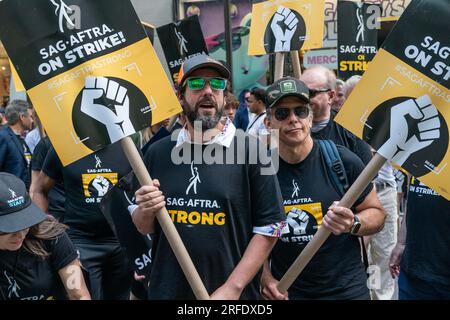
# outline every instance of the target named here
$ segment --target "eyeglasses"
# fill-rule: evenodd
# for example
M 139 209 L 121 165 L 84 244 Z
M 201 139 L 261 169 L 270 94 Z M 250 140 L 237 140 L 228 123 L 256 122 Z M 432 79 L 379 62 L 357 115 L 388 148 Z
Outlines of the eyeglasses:
M 212 90 L 224 91 L 227 85 L 227 80 L 223 78 L 215 77 L 191 77 L 186 79 L 184 84 L 183 86 L 187 85 L 189 89 L 194 90 L 201 90 L 205 87 L 207 80 Z
M 283 121 L 289 117 L 291 113 L 291 109 L 293 111 L 295 116 L 301 119 L 306 119 L 309 115 L 309 107 L 307 106 L 298 106 L 293 108 L 283 107 L 276 107 L 275 110 L 274 114 L 275 118 L 279 121 Z
M 317 95 L 321 93 L 323 93 L 331 91 L 331 89 L 317 89 L 319 90 L 313 89 L 309 89 L 309 95 L 310 99 L 315 97 Z

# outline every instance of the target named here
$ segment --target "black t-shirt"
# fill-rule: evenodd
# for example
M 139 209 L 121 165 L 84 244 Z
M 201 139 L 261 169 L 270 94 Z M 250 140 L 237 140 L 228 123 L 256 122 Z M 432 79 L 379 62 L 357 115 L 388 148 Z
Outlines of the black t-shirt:
M 410 275 L 431 283 L 450 286 L 450 202 L 416 179 L 412 177 L 407 198 L 407 213 L 406 217 L 407 229 L 407 233 L 405 250 L 401 262 L 401 269 Z
M 67 294 L 60 278 L 58 272 L 76 259 L 77 255 L 76 250 L 68 237 L 65 233 L 55 240 L 50 241 L 45 241 L 44 245 L 50 256 L 46 258 L 39 257 L 22 248 L 17 251 L 6 251 L 0 250 L 0 299 L 15 300 L 52 300 L 67 299 Z
M 48 195 L 49 207 L 49 213 L 53 215 L 57 219 L 62 221 L 65 209 L 64 210 L 65 197 L 64 186 L 61 179 L 56 182 L 55 186 L 51 189 Z M 32 163 L 32 171 L 41 171 L 43 167 L 46 156 L 48 152 L 52 147 L 51 143 L 48 137 L 46 135 L 36 146 L 33 154 Z
M 291 265 L 315 234 L 318 226 L 322 224 L 323 217 L 333 202 L 339 200 L 341 196 L 327 174 L 327 166 L 316 140 L 312 150 L 305 160 L 297 164 L 289 164 L 280 159 L 280 167 L 278 176 L 283 198 L 284 208 L 287 218 L 289 233 L 284 233 L 276 245 L 271 255 L 272 274 L 277 279 L 281 279 Z M 367 278 L 361 258 L 359 238 L 347 233 L 339 236 L 331 235 L 309 263 L 289 290 L 290 297 L 296 299 L 350 299 L 360 297 L 369 292 L 366 285 Z M 341 156 L 350 185 L 354 182 L 364 167 L 360 159 L 354 154 L 344 147 L 338 146 L 338 150 Z M 372 183 L 364 191 L 355 204 L 357 207 L 372 190 Z
M 68 231 L 71 238 L 89 238 L 93 239 L 104 238 L 114 238 L 113 232 L 102 213 L 100 207 L 100 203 L 103 197 L 120 179 L 131 171 L 128 161 L 119 143 L 116 143 L 85 157 L 65 167 L 63 167 L 54 149 L 52 147 L 46 157 L 42 171 L 51 178 L 57 181 L 63 179 L 66 193 L 64 223 L 70 227 Z
M 241 150 L 244 155 L 244 164 L 186 164 L 174 165 L 171 159 L 171 153 L 176 143 L 166 137 L 151 146 L 145 156 L 145 163 L 153 178 L 159 179 L 162 191 L 166 198 L 166 207 L 182 239 L 207 290 L 211 294 L 225 282 L 241 259 L 253 235 L 253 228 L 268 226 L 285 220 L 281 204 L 281 196 L 277 180 L 275 175 L 261 175 L 259 164 L 248 164 L 248 145 L 243 150 L 237 148 L 237 140 L 235 136 L 230 148 L 234 147 L 234 151 Z M 172 251 L 166 238 L 157 225 L 153 246 L 153 261 L 149 293 L 150 299 L 195 299 L 193 293 Z M 260 299 L 259 287 L 260 275 L 257 275 L 242 293 L 241 299 Z M 218 150 L 231 150 L 219 145 Z M 193 152 L 194 146 L 188 145 L 187 149 Z M 225 163 L 226 152 L 222 151 Z M 204 151 L 206 146 L 198 146 Z
M 364 164 L 368 164 L 372 158 L 372 154 L 369 145 L 364 141 L 360 139 L 347 130 L 339 124 L 334 121 L 332 117 L 325 128 L 317 132 L 311 132 L 312 137 L 316 139 L 327 139 L 333 141 L 335 144 L 344 146 L 354 153 L 361 159 Z

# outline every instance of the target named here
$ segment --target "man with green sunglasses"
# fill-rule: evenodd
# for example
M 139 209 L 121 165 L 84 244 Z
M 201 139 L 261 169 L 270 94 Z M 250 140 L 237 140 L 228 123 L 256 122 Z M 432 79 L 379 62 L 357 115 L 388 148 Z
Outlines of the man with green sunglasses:
M 281 206 L 281 197 L 274 172 L 264 175 L 261 162 L 252 163 L 249 156 L 258 153 L 252 151 L 249 139 L 257 140 L 236 129 L 231 120 L 224 115 L 225 94 L 230 73 L 221 63 L 205 55 L 201 55 L 189 59 L 182 65 L 178 80 L 179 96 L 186 122 L 185 127 L 178 132 L 152 145 L 145 154 L 144 162 L 155 179 L 154 186 L 144 186 L 136 192 L 136 205 L 129 208 L 133 221 L 142 234 L 154 233 L 155 244 L 153 252 L 149 294 L 150 299 L 194 299 L 193 294 L 164 235 L 155 220 L 155 215 L 161 207 L 166 207 L 186 247 L 207 290 L 213 299 L 260 299 L 258 273 L 280 234 L 285 218 Z M 207 157 L 212 154 L 220 161 L 210 162 Z

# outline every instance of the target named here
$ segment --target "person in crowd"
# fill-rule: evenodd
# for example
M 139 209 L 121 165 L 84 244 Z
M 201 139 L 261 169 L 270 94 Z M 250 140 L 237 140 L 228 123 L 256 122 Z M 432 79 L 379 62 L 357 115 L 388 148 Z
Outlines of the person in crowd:
M 248 104 L 248 100 L 250 96 L 250 91 L 248 90 L 243 90 L 239 96 L 240 105 L 237 112 L 234 120 L 234 124 L 236 128 L 241 130 L 246 131 L 250 121 L 253 117 L 254 115 L 250 112 Z
M 344 90 L 345 92 L 345 98 L 347 99 L 350 95 L 353 90 L 362 77 L 358 75 L 355 75 L 351 77 L 345 82 Z
M 31 196 L 38 206 L 45 212 L 49 212 L 49 193 L 58 182 L 62 182 L 65 192 L 65 209 L 63 222 L 69 227 L 68 234 L 80 254 L 80 261 L 89 273 L 90 291 L 92 299 L 119 300 L 128 300 L 133 273 L 129 267 L 126 256 L 112 230 L 101 211 L 100 202 L 106 194 L 120 179 L 131 171 L 129 163 L 121 147 L 119 141 L 64 167 L 61 162 L 54 148 L 50 149 L 47 154 L 40 174 L 31 191 Z
M 399 300 L 450 300 L 450 256 L 449 252 L 450 244 L 450 202 L 412 176 L 408 190 L 406 208 L 399 233 L 398 241 L 391 254 L 389 267 L 393 278 L 398 277 L 399 295 Z
M 65 227 L 54 219 L 47 217 L 43 211 L 32 202 L 26 190 L 25 184 L 15 176 L 7 173 L 0 173 L 0 300 L 51 300 L 60 299 L 89 300 L 90 296 L 85 283 L 76 250 L 65 232 Z
M 318 66 L 305 70 L 300 79 L 308 86 L 310 93 L 310 103 L 313 113 L 313 125 L 311 129 L 311 134 L 314 139 L 328 139 L 339 145 L 345 146 L 362 160 L 364 164 L 368 164 L 372 158 L 372 154 L 369 145 L 338 124 L 333 120 L 336 114 L 331 108 L 332 103 L 335 92 L 336 77 L 334 73 L 322 66 Z
M 38 116 L 35 109 L 33 109 L 33 121 L 34 127 L 31 131 L 27 133 L 25 137 L 25 141 L 30 150 L 31 153 L 34 154 L 34 150 L 37 145 L 41 140 L 46 135 L 44 129 Z
M 310 99 L 310 89 L 301 81 L 287 76 L 270 85 L 265 93 L 268 98 L 268 110 L 265 122 L 268 129 L 277 131 L 279 136 L 278 148 L 280 158 L 279 169 L 277 174 L 283 198 L 282 202 L 287 219 L 287 224 L 280 239 L 275 246 L 270 256 L 270 260 L 265 263 L 261 281 L 263 295 L 267 299 L 371 299 L 366 283 L 367 278 L 361 255 L 358 237 L 373 234 L 382 229 L 385 215 L 371 183 L 358 198 L 352 208 L 340 207 L 337 202 L 342 196 L 330 176 L 324 152 L 317 141 L 312 138 L 310 132 L 313 125 L 313 114 L 309 105 Z M 313 237 L 319 227 L 325 227 L 332 233 L 290 288 L 287 294 L 276 289 L 279 281 Z M 337 146 L 343 166 L 350 184 L 354 182 L 364 167 L 362 161 L 345 147 Z
M 239 102 L 235 96 L 231 93 L 227 93 L 226 98 L 226 103 L 224 108 L 225 114 L 232 122 L 234 122 L 235 116 L 237 111 L 239 107 Z
M 335 93 L 332 103 L 332 111 L 333 109 L 337 114 L 344 104 L 346 100 L 345 87 L 345 82 L 339 79 L 336 80 Z
M 33 119 L 30 106 L 26 101 L 18 100 L 13 100 L 8 105 L 5 112 L 8 123 L 8 127 L 0 131 L 0 172 L 8 172 L 20 178 L 26 185 L 29 189 L 31 181 L 31 172 L 30 168 L 31 158 L 31 153 L 24 139 L 25 132 L 31 130 L 33 123 Z
M 0 131 L 6 127 L 7 125 L 7 120 L 5 114 L 5 109 L 4 107 L 0 107 Z
M 36 188 L 37 181 L 40 177 L 40 173 L 43 167 L 47 154 L 52 147 L 51 141 L 48 136 L 44 136 L 35 147 L 32 159 L 31 168 L 32 179 L 31 184 L 30 190 L 35 190 Z M 63 181 L 60 178 L 51 189 L 48 194 L 48 213 L 52 216 L 59 221 L 63 221 L 64 217 L 65 207 L 65 194 Z
M 259 88 L 255 88 L 251 90 L 250 95 L 247 101 L 248 103 L 250 112 L 255 115 L 254 117 L 248 126 L 246 132 L 250 135 L 257 137 L 267 135 L 267 131 L 264 124 L 264 120 L 266 116 L 266 103 L 265 90 Z
M 261 175 L 262 164 L 258 161 L 254 164 L 249 162 L 250 144 L 245 142 L 242 157 L 245 161 L 229 164 L 225 158 L 227 152 L 233 152 L 234 157 L 238 157 L 238 142 L 252 139 L 257 142 L 256 138 L 238 139 L 236 129 L 231 121 L 223 116 L 224 92 L 230 73 L 221 63 L 205 55 L 200 55 L 189 59 L 182 65 L 179 80 L 181 102 L 187 123 L 174 142 L 168 137 L 153 144 L 145 155 L 144 162 L 155 179 L 154 186 L 143 186 L 136 193 L 136 205 L 129 208 L 134 223 L 142 234 L 154 234 L 153 254 L 149 293 L 150 299 L 193 299 L 194 295 L 155 217 L 157 211 L 166 206 L 208 292 L 212 299 L 256 299 L 260 298 L 258 273 L 277 239 L 285 219 L 281 206 L 281 198 L 275 174 Z M 194 154 L 200 147 L 201 152 L 214 146 L 215 154 L 221 154 L 224 158 L 212 165 L 190 159 L 179 164 L 174 163 L 173 154 L 193 152 L 194 159 L 202 154 Z

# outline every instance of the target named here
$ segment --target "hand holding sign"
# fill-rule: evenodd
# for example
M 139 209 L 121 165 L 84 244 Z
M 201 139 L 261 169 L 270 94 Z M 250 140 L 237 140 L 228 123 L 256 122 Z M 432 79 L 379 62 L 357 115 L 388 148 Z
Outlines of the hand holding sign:
M 102 123 L 106 126 L 111 143 L 113 143 L 136 132 L 130 119 L 129 114 L 129 99 L 126 88 L 121 86 L 115 81 L 102 77 L 87 77 L 85 81 L 85 88 L 82 95 L 81 111 L 98 121 Z M 95 99 L 106 99 L 113 101 L 115 112 L 106 106 L 102 104 L 95 103 Z
M 414 100 L 410 99 L 393 107 L 391 111 L 390 137 L 377 152 L 382 156 L 393 161 L 399 165 L 403 165 L 412 154 L 430 145 L 432 142 L 440 137 L 440 121 L 438 117 L 438 112 L 436 108 L 432 103 L 428 94 Z M 410 116 L 414 119 L 418 120 L 418 129 L 420 133 L 419 137 L 413 135 L 408 139 L 409 135 L 410 137 L 406 115 Z
M 294 13 L 288 8 L 280 6 L 274 16 L 271 24 L 271 28 L 273 32 L 276 39 L 275 48 L 275 52 L 286 52 L 290 51 L 292 38 L 297 28 L 299 22 Z M 279 23 L 284 23 L 286 27 L 284 32 Z

